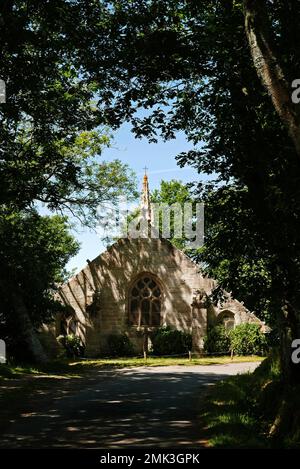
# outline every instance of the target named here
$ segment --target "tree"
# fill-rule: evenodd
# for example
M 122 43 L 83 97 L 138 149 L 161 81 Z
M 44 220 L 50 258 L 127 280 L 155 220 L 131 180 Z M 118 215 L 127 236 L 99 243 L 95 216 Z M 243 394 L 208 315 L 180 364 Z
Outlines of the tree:
M 239 188 L 232 184 L 217 188 L 208 183 L 199 188 L 197 183 L 187 185 L 175 180 L 162 181 L 160 189 L 154 190 L 151 196 L 151 202 L 171 205 L 179 202 L 182 206 L 187 202 L 194 203 L 199 202 L 205 203 L 205 245 L 197 249 L 188 249 L 184 236 L 180 239 L 171 238 L 171 242 L 180 249 L 184 249 L 187 255 L 200 265 L 203 272 L 217 280 L 224 289 L 232 292 L 233 296 L 244 302 L 250 310 L 274 327 L 276 326 L 273 309 L 276 305 L 272 303 L 272 283 L 270 273 L 272 258 L 261 245 L 257 232 L 255 213 L 248 204 L 247 195 L 247 190 Z M 171 216 L 171 226 L 173 221 Z
M 166 204 L 167 207 L 171 208 L 178 204 L 183 211 L 185 203 L 193 203 L 193 199 L 187 186 L 181 182 L 174 179 L 170 181 L 166 181 L 162 180 L 160 184 L 160 189 L 155 189 L 151 195 L 151 203 L 158 204 L 162 206 Z M 183 232 L 180 238 L 176 237 L 176 229 L 175 227 L 176 223 L 174 210 L 170 210 L 170 240 L 177 248 L 182 249 L 188 249 L 187 239 Z M 182 216 L 179 221 L 180 227 L 183 220 Z M 160 220 L 160 232 L 162 228 L 162 224 Z
M 0 106 L 0 203 L 13 206 L 21 210 L 41 200 L 53 209 L 76 207 L 95 210 L 101 200 L 107 196 L 113 198 L 117 190 L 132 190 L 132 176 L 127 166 L 120 163 L 105 163 L 98 159 L 104 146 L 109 144 L 110 139 L 103 114 L 96 104 L 95 94 L 96 88 L 78 54 L 84 42 L 92 41 L 94 37 L 93 28 L 104 21 L 106 14 L 101 2 L 78 0 L 72 2 L 65 0 L 46 2 L 18 0 L 14 2 L 7 0 L 0 4 L 0 38 L 1 52 L 0 76 L 6 83 L 8 101 Z
M 105 12 L 100 2 L 57 0 L 46 2 L 18 0 L 14 2 L 6 0 L 0 4 L 0 41 L 1 51 L 0 78 L 6 82 L 7 102 L 0 105 L 0 225 L 5 228 L 12 217 L 19 217 L 20 223 L 24 223 L 23 217 L 31 216 L 32 207 L 37 207 L 42 202 L 49 210 L 70 214 L 86 224 L 95 226 L 97 212 L 100 202 L 115 203 L 120 193 L 131 196 L 135 188 L 134 176 L 127 166 L 118 161 L 106 162 L 99 159 L 103 147 L 109 145 L 110 137 L 103 114 L 94 101 L 96 88 L 77 52 L 86 38 L 87 42 L 94 39 L 93 27 L 105 20 Z M 18 325 L 36 359 L 45 358 L 34 330 L 34 324 L 27 296 L 36 291 L 42 304 L 44 299 L 43 290 L 39 290 L 39 276 L 32 276 L 30 285 L 19 285 L 18 256 L 13 263 L 3 254 L 2 276 L 0 282 L 1 291 L 10 292 L 11 306 L 11 316 L 19 315 Z M 20 236 L 17 253 L 22 252 L 22 243 L 26 243 L 26 236 Z M 43 250 L 37 242 L 36 251 L 37 257 L 43 258 Z M 45 305 L 35 309 L 43 319 Z M 11 237 L 5 244 L 9 251 Z M 64 239 L 56 238 L 58 243 L 64 243 Z M 51 253 L 49 243 L 47 254 Z
M 204 186 L 200 193 L 196 185 L 193 197 L 201 198 L 205 205 L 205 244 L 193 254 L 193 259 L 202 265 L 205 272 L 210 276 L 216 279 L 225 290 L 231 291 L 234 297 L 241 301 L 261 319 L 265 321 L 275 330 L 276 322 L 274 312 L 278 302 L 274 302 L 272 285 L 271 268 L 274 259 L 262 243 L 259 235 L 255 213 L 249 204 L 247 191 L 232 184 L 213 189 L 209 186 Z
M 101 151 L 102 145 L 106 143 L 107 137 L 93 131 L 78 133 L 72 145 L 67 145 L 64 140 L 55 142 L 57 153 L 61 157 L 54 164 L 50 157 L 45 168 L 39 168 L 39 149 L 36 155 L 28 155 L 28 159 L 24 159 L 24 155 L 18 160 L 5 161 L 2 166 L 3 172 L 9 180 L 8 166 L 15 168 L 18 175 L 6 192 L 7 200 L 2 206 L 0 217 L 0 224 L 6 229 L 8 222 L 12 221 L 14 217 L 21 223 L 25 224 L 26 214 L 32 217 L 32 208 L 39 202 L 45 203 L 48 209 L 66 214 L 90 227 L 95 227 L 101 215 L 98 211 L 103 202 L 117 203 L 120 195 L 128 195 L 129 199 L 134 194 L 135 186 L 135 177 L 128 167 L 117 160 L 108 163 L 103 161 L 99 164 L 97 156 Z M 3 255 L 2 262 L 2 273 L 0 283 L 0 290 L 10 292 L 11 308 L 11 315 L 19 318 L 15 328 L 21 337 L 26 338 L 27 347 L 35 360 L 45 361 L 46 358 L 35 332 L 35 324 L 26 299 L 29 291 L 31 298 L 33 290 L 36 294 L 35 300 L 40 307 L 34 306 L 35 314 L 42 320 L 48 310 L 43 291 L 39 287 L 39 282 L 44 276 L 30 276 L 30 284 L 19 285 L 19 269 L 18 258 L 25 259 L 22 250 L 28 245 L 26 236 L 18 238 L 18 250 L 13 243 L 13 236 L 9 236 L 5 244 L 8 251 L 13 246 L 15 250 L 14 262 Z M 46 259 L 43 251 L 44 247 L 37 242 L 35 246 L 35 257 L 29 249 L 33 268 L 37 270 L 41 261 L 45 262 L 45 268 L 48 268 L 48 258 L 51 254 L 51 246 L 53 255 L 57 255 L 55 244 L 49 244 Z M 58 246 L 63 246 L 65 242 L 64 234 L 57 223 L 57 234 L 51 233 Z M 26 152 L 27 144 L 24 138 L 21 147 Z M 33 217 L 31 222 L 38 221 L 37 217 Z M 28 274 L 24 272 L 24 279 Z M 18 179 L 22 173 L 21 181 Z M 25 193 L 27 198 L 23 199 Z M 17 190 L 13 189 L 18 186 Z
M 47 357 L 36 334 L 36 330 L 43 324 L 52 319 L 55 312 L 61 309 L 53 294 L 66 275 L 65 266 L 67 262 L 78 251 L 79 245 L 70 234 L 67 219 L 59 216 L 41 216 L 35 211 L 21 213 L 11 212 L 2 209 L 0 220 L 0 273 L 1 277 L 0 288 L 0 323 L 1 337 L 6 340 L 10 352 L 24 359 L 26 356 L 37 361 L 46 361 Z
M 256 241 L 265 258 L 272 258 L 267 270 L 272 282 L 272 299 L 276 304 L 277 318 L 282 334 L 282 367 L 287 383 L 299 381 L 300 373 L 290 362 L 291 340 L 300 335 L 300 319 L 298 286 L 300 278 L 300 244 L 298 227 L 300 200 L 300 170 L 297 150 L 258 76 L 249 50 L 245 27 L 243 4 L 234 0 L 226 2 L 220 1 L 130 1 L 115 0 L 108 5 L 106 23 L 99 26 L 97 40 L 93 41 L 94 58 L 84 57 L 83 51 L 79 53 L 95 82 L 107 121 L 116 126 L 125 119 L 130 119 L 136 136 L 156 141 L 158 134 L 167 139 L 173 138 L 178 131 L 184 131 L 193 146 L 191 150 L 178 156 L 179 165 L 192 164 L 200 173 L 215 174 L 218 182 L 233 182 L 241 190 L 246 189 L 245 198 L 255 217 Z M 299 2 L 287 1 L 267 2 L 270 28 L 287 77 L 296 77 L 299 69 L 300 55 L 298 44 L 297 19 L 300 15 Z M 141 117 L 135 115 L 136 111 L 142 108 L 148 111 Z M 247 242 L 248 229 L 244 237 L 238 239 L 241 244 Z M 111 86 L 111 95 L 104 91 Z M 106 77 L 106 69 L 112 70 Z

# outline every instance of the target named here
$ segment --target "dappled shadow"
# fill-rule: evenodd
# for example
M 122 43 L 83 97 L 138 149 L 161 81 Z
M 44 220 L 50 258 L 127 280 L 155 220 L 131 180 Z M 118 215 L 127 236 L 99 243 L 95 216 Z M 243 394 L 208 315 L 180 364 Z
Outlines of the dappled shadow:
M 172 324 L 175 328 L 183 330 L 190 330 L 192 323 L 192 312 L 191 307 L 194 291 L 205 287 L 208 291 L 211 286 L 208 280 L 203 278 L 194 264 L 180 251 L 175 249 L 169 241 L 160 239 L 121 239 L 92 261 L 80 272 L 61 288 L 59 293 L 61 301 L 75 310 L 77 321 L 84 326 L 85 332 L 86 356 L 96 356 L 105 351 L 107 335 L 127 331 L 138 352 L 142 352 L 142 342 L 137 339 L 136 327 L 128 325 L 128 295 L 133 283 L 138 276 L 144 274 L 151 274 L 161 282 L 163 297 L 161 315 L 161 324 Z
M 168 368 L 143 368 L 103 371 L 95 370 L 86 377 L 69 379 L 35 378 L 31 399 L 25 403 L 20 414 L 1 437 L 0 447 L 26 447 L 37 448 L 41 447 L 82 448 L 119 448 L 129 446 L 157 446 L 161 447 L 180 446 L 198 446 L 200 439 L 197 420 L 197 407 L 199 398 L 204 389 L 227 375 L 224 367 L 215 372 L 201 371 L 201 366 L 190 369 L 178 368 L 175 372 Z
M 202 441 L 209 441 L 212 446 L 216 448 L 264 448 L 268 447 L 268 443 L 261 431 L 259 419 L 257 419 L 253 410 L 253 381 L 251 373 L 232 377 L 228 380 L 217 384 L 211 391 L 203 401 L 199 411 L 199 417 L 201 424 Z

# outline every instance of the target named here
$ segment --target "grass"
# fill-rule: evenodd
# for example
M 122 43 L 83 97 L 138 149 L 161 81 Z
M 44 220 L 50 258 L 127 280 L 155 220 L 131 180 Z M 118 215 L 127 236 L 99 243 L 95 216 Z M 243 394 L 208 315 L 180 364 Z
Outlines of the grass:
M 146 361 L 144 358 L 119 358 L 113 359 L 113 358 L 94 360 L 89 360 L 71 363 L 70 366 L 83 367 L 133 367 L 146 365 L 151 367 L 156 366 L 172 366 L 177 365 L 181 366 L 210 365 L 219 365 L 224 364 L 245 362 L 254 361 L 262 361 L 262 357 L 254 356 L 239 356 L 233 357 L 233 361 L 229 356 L 223 356 L 219 357 L 210 357 L 192 358 L 190 361 L 188 358 L 166 357 L 148 357 Z
M 172 357 L 167 358 L 163 357 L 150 357 L 146 360 L 140 357 L 124 358 L 91 359 L 81 360 L 60 360 L 52 361 L 45 365 L 11 365 L 5 364 L 0 365 L 0 380 L 6 379 L 19 378 L 23 376 L 45 374 L 65 374 L 84 373 L 87 371 L 99 368 L 107 369 L 108 368 L 133 367 L 142 366 L 166 366 L 177 365 L 184 366 L 207 365 L 214 365 L 255 361 L 261 361 L 263 358 L 256 356 L 237 356 L 232 359 L 228 356 L 214 357 L 192 358 L 193 359 Z
M 286 389 L 281 382 L 277 358 L 269 357 L 252 373 L 234 376 L 218 383 L 210 389 L 200 406 L 199 419 L 203 441 L 207 447 L 224 448 L 300 448 L 300 388 Z
M 250 374 L 231 377 L 222 382 L 218 383 L 210 390 L 209 394 L 202 403 L 199 418 L 202 429 L 202 437 L 208 447 L 221 448 L 256 448 L 269 447 L 266 439 L 260 430 L 260 424 L 255 417 L 255 413 L 251 413 L 252 407 L 252 389 L 253 380 Z
M 0 378 L 5 379 L 9 379 L 16 378 L 20 377 L 25 374 L 35 374 L 40 372 L 34 367 L 30 365 L 14 365 L 0 364 Z

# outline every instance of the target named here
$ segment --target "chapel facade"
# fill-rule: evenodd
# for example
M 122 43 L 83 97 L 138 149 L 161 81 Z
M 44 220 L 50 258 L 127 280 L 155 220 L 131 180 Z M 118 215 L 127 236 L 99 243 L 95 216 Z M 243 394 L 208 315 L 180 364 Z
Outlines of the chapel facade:
M 44 327 L 44 338 L 47 337 L 48 347 L 55 349 L 55 337 L 64 334 L 74 334 L 80 336 L 87 357 L 95 357 L 107 354 L 107 342 L 110 335 L 126 334 L 134 346 L 137 355 L 143 351 L 145 331 L 150 332 L 161 326 L 169 326 L 192 334 L 193 352 L 201 354 L 203 350 L 203 340 L 210 325 L 223 324 L 228 328 L 232 328 L 239 324 L 247 322 L 255 322 L 263 327 L 263 323 L 240 302 L 232 298 L 229 293 L 223 292 L 222 299 L 214 303 L 211 298 L 218 285 L 215 280 L 204 275 L 199 267 L 169 241 L 160 237 L 134 239 L 127 237 L 119 240 L 92 261 L 87 261 L 87 266 L 61 287 L 57 297 L 66 307 L 66 313 L 57 315 L 55 324 Z M 142 199 L 141 207 L 144 215 L 150 224 L 151 212 L 148 178 L 145 174 L 143 182 Z

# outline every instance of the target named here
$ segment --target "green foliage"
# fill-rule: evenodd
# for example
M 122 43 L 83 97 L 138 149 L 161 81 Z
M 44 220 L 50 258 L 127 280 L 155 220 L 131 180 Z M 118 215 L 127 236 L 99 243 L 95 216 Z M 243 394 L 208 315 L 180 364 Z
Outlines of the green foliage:
M 154 333 L 151 338 L 152 342 L 152 349 L 153 355 L 161 356 L 185 354 L 192 349 L 192 339 L 191 334 L 178 330 L 173 329 L 169 326 L 158 328 Z
M 1 51 L 0 75 L 8 84 L 8 103 L 0 107 L 1 162 L 0 167 L 0 201 L 21 209 L 40 199 L 52 209 L 76 206 L 82 214 L 84 201 L 88 200 L 88 208 L 93 212 L 102 192 L 95 166 L 91 179 L 84 176 L 87 159 L 82 154 L 82 147 L 87 149 L 82 132 L 100 131 L 107 135 L 106 127 L 117 128 L 126 120 L 131 120 L 134 135 L 156 142 L 160 136 L 166 140 L 174 138 L 178 132 L 184 132 L 191 145 L 190 149 L 177 156 L 180 166 L 191 165 L 201 174 L 215 175 L 217 184 L 209 186 L 196 183 L 194 196 L 200 199 L 214 189 L 222 196 L 215 212 L 215 233 L 220 233 L 215 244 L 213 232 L 205 255 L 216 263 L 211 267 L 232 292 L 242 291 L 237 298 L 256 303 L 255 286 L 262 285 L 256 308 L 266 318 L 276 312 L 281 322 L 282 306 L 288 305 L 293 332 L 299 329 L 300 238 L 299 233 L 300 203 L 300 166 L 293 144 L 257 75 L 246 39 L 242 2 L 162 0 L 67 1 L 33 3 L 20 0 L 16 2 L 2 2 L 0 9 L 0 37 Z M 300 68 L 300 50 L 297 39 L 300 2 L 280 0 L 265 0 L 268 16 L 266 23 L 267 33 L 274 40 L 287 83 L 292 83 Z M 223 190 L 230 183 L 235 192 L 222 211 Z M 93 160 L 97 150 L 98 141 L 88 146 L 87 152 Z M 79 151 L 77 160 L 74 145 Z
M 2 209 L 0 216 L 0 273 L 1 277 L 0 286 L 0 336 L 7 341 L 9 352 L 15 351 L 20 341 L 20 331 L 16 316 L 11 300 L 12 293 L 17 292 L 22 297 L 31 321 L 36 328 L 53 317 L 53 313 L 58 311 L 63 307 L 53 298 L 53 294 L 57 289 L 58 285 L 67 277 L 65 266 L 69 259 L 78 252 L 79 246 L 69 231 L 69 224 L 66 218 L 59 216 L 41 216 L 34 210 L 17 213 Z M 25 353 L 23 348 L 21 355 Z
M 209 353 L 229 353 L 232 349 L 236 355 L 252 355 L 265 356 L 268 350 L 268 345 L 266 337 L 260 330 L 260 326 L 257 324 L 246 323 L 238 325 L 233 329 L 227 330 L 224 325 L 219 325 L 209 328 L 206 336 L 204 340 L 204 349 Z
M 87 33 L 87 28 L 102 24 L 103 12 L 101 2 L 94 2 L 90 7 L 81 0 L 74 2 L 63 0 L 56 3 L 41 2 L 37 5 L 20 0 L 13 5 L 9 3 L 0 6 L 0 41 L 2 53 L 0 68 L 0 76 L 7 84 L 7 102 L 0 106 L 0 130 L 1 152 L 0 177 L 0 202 L 19 210 L 27 207 L 38 201 L 44 202 L 50 209 L 71 210 L 74 215 L 90 223 L 99 203 L 113 199 L 121 192 L 129 196 L 135 188 L 133 178 L 128 166 L 117 161 L 104 162 L 99 159 L 103 149 L 110 144 L 111 136 L 95 96 L 97 85 L 87 69 L 81 56 L 83 41 L 91 46 L 93 33 Z
M 265 355 L 268 349 L 267 342 L 265 335 L 260 331 L 260 326 L 257 324 L 246 323 L 238 325 L 230 331 L 229 335 L 231 344 L 231 347 L 236 354 L 241 355 Z
M 249 195 L 247 189 L 230 185 L 216 190 L 209 188 L 202 192 L 202 199 L 205 204 L 205 245 L 192 255 L 194 260 L 199 263 L 207 274 L 218 280 L 219 285 L 228 291 L 231 291 L 233 296 L 244 301 L 248 308 L 274 328 L 274 309 L 272 304 L 273 288 L 271 271 L 274 258 L 261 244 L 261 240 L 254 211 L 249 205 L 248 200 Z
M 206 352 L 211 353 L 221 353 L 225 354 L 230 352 L 230 340 L 228 332 L 222 324 L 217 326 L 209 328 L 207 334 L 204 339 L 204 348 Z
M 255 380 L 251 374 L 238 374 L 240 375 L 230 377 L 212 387 L 201 407 L 200 415 L 201 429 L 210 447 L 217 448 L 265 448 L 269 447 L 270 442 L 268 442 L 262 423 L 257 416 L 256 401 L 260 387 L 256 385 Z
M 151 198 L 151 203 L 160 204 L 163 206 L 164 203 L 169 207 L 175 207 L 175 204 L 183 210 L 185 203 L 192 203 L 193 199 L 190 191 L 187 185 L 184 184 L 180 181 L 174 179 L 170 181 L 166 181 L 162 180 L 160 184 L 160 188 L 153 191 Z M 178 248 L 183 250 L 188 247 L 188 241 L 185 237 L 183 232 L 180 238 L 176 235 L 176 222 L 178 222 L 174 215 L 174 210 L 170 210 L 170 241 Z M 179 221 L 179 227 L 184 226 L 182 217 L 181 221 Z M 160 233 L 162 229 L 162 223 L 160 220 Z
M 99 220 L 100 202 L 116 203 L 118 195 L 134 196 L 136 184 L 134 175 L 127 166 L 118 160 L 106 162 L 101 159 L 102 149 L 110 145 L 111 134 L 96 98 L 97 85 L 84 65 L 80 50 L 88 35 L 87 45 L 91 46 L 93 33 L 87 34 L 87 24 L 91 27 L 102 24 L 102 5 L 95 1 L 89 6 L 85 1 L 31 2 L 20 0 L 16 2 L 2 2 L 0 6 L 0 45 L 1 51 L 0 76 L 7 84 L 7 102 L 0 106 L 0 138 L 1 146 L 0 169 L 0 239 L 2 244 L 0 250 L 0 290 L 1 294 L 0 325 L 1 335 L 11 344 L 20 341 L 20 335 L 26 336 L 29 329 L 21 331 L 31 320 L 35 328 L 51 316 L 54 308 L 59 309 L 60 305 L 54 305 L 52 293 L 65 276 L 64 267 L 70 256 L 75 254 L 78 245 L 66 233 L 67 221 L 57 217 L 52 219 L 39 217 L 33 208 L 40 210 L 42 205 L 52 212 L 67 215 L 89 226 L 94 226 Z M 16 307 L 10 300 L 11 292 L 16 292 L 23 314 L 23 320 L 16 321 Z
M 275 449 L 300 448 L 300 419 L 297 410 L 300 406 L 300 390 L 299 386 L 290 387 L 283 384 L 279 370 L 279 354 L 272 354 L 257 367 L 254 372 L 230 377 L 212 387 L 211 391 L 203 403 L 200 416 L 201 430 L 210 447 L 221 448 L 264 448 Z
M 79 337 L 72 334 L 68 334 L 70 335 L 62 335 L 57 337 L 58 342 L 64 347 L 66 354 L 67 358 L 74 358 L 83 355 L 84 348 L 83 347 L 81 341 Z
M 151 204 L 155 204 L 160 206 L 159 232 L 161 236 L 166 237 L 179 249 L 184 250 L 189 254 L 188 245 L 188 241 L 181 229 L 180 230 L 180 237 L 176 236 L 176 228 L 184 227 L 184 220 L 182 216 L 180 221 L 175 217 L 175 213 L 177 212 L 180 206 L 183 214 L 184 203 L 193 202 L 192 196 L 187 186 L 180 181 L 172 179 L 174 180 L 168 181 L 161 180 L 160 188 L 153 191 L 150 197 L 151 199 Z M 128 234 L 129 223 L 136 219 L 137 222 L 141 214 L 139 207 L 128 215 L 125 223 L 124 230 Z M 167 237 L 163 229 L 161 213 L 164 208 L 170 208 L 170 223 L 164 228 L 167 228 Z M 178 227 L 177 227 L 176 223 L 178 223 Z
M 258 310 L 266 320 L 276 313 L 279 328 L 286 323 L 281 313 L 283 305 L 288 307 L 293 325 L 287 335 L 299 329 L 300 238 L 299 233 L 300 205 L 300 164 L 292 140 L 261 83 L 254 66 L 245 32 L 245 20 L 242 2 L 183 1 L 143 0 L 136 1 L 116 0 L 106 7 L 106 21 L 98 27 L 98 59 L 92 60 L 81 51 L 81 56 L 90 72 L 94 72 L 101 101 L 107 104 L 105 114 L 112 125 L 130 119 L 135 135 L 156 142 L 160 136 L 166 140 L 174 138 L 178 132 L 184 132 L 192 147 L 176 157 L 181 167 L 189 164 L 200 173 L 213 176 L 216 180 L 209 185 L 197 181 L 195 185 L 195 198 L 202 199 L 204 193 L 216 191 L 220 201 L 215 213 L 215 233 L 220 233 L 215 244 L 212 236 L 208 257 L 214 257 L 216 273 L 241 300 L 252 299 L 251 309 Z M 267 18 L 265 26 L 267 34 L 275 44 L 284 74 L 284 81 L 291 84 L 300 67 L 300 49 L 295 39 L 298 35 L 299 2 L 291 1 L 287 9 L 285 0 L 266 0 Z M 221 209 L 230 185 L 235 193 Z M 107 89 L 112 82 L 115 87 L 108 97 Z M 114 51 L 114 55 L 103 53 L 103 47 Z M 108 64 L 113 72 L 107 74 Z M 239 277 L 242 289 L 239 295 Z
M 130 340 L 126 334 L 113 334 L 107 337 L 107 352 L 109 356 L 116 357 L 126 357 L 133 356 L 134 354 L 134 349 L 132 344 Z
M 178 180 L 173 179 L 169 181 L 161 180 L 159 189 L 155 189 L 151 195 L 151 202 L 156 203 L 167 203 L 169 206 L 177 202 L 183 206 L 184 203 L 192 201 L 192 197 L 188 188 L 187 185 Z

